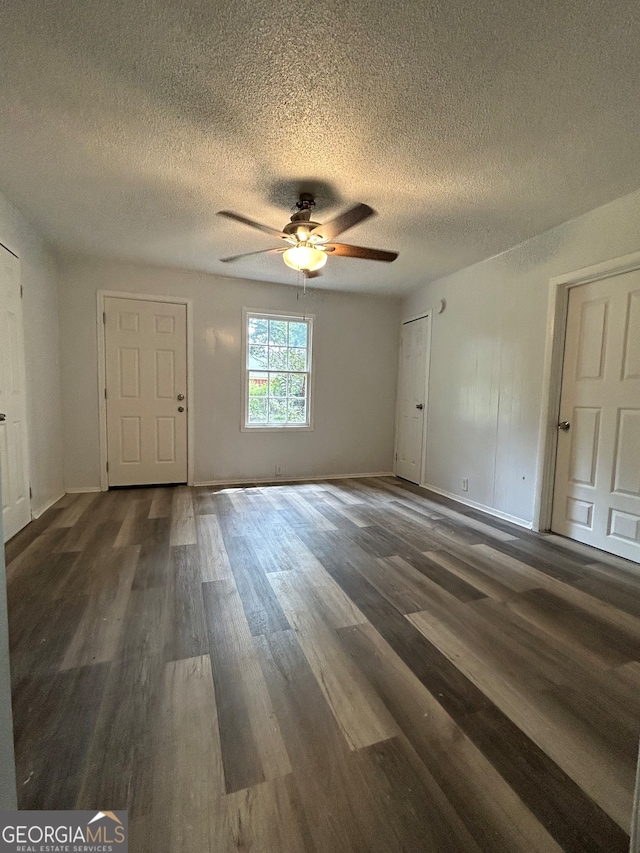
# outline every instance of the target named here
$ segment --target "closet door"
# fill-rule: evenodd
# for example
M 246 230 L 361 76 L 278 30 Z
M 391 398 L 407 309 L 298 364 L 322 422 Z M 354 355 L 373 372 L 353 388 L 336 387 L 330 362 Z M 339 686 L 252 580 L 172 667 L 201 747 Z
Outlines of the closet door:
M 20 283 L 20 270 L 19 259 L 0 246 L 0 466 L 2 481 L 2 505 L 4 536 L 5 542 L 31 521 L 31 506 L 30 497 L 26 413 L 25 367 L 22 302 Z

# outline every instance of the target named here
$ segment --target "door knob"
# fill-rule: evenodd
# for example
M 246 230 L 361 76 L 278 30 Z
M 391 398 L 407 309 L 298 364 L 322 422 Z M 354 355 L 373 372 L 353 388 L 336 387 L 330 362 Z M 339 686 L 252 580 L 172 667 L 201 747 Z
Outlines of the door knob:
M 420 403 L 421 404 L 416 404 L 416 409 L 421 410 L 423 410 L 424 406 L 424 405 Z
M 558 424 L 558 429 L 562 430 L 563 431 L 569 431 L 570 427 L 570 422 L 567 421 L 563 421 Z
M 179 406 L 178 408 L 178 412 L 184 412 L 184 408 L 183 406 Z
M 177 399 L 178 401 L 182 401 L 185 399 L 185 395 L 181 393 L 177 395 Z
M 6 421 L 6 414 L 2 413 L 0 413 L 0 422 L 2 422 Z

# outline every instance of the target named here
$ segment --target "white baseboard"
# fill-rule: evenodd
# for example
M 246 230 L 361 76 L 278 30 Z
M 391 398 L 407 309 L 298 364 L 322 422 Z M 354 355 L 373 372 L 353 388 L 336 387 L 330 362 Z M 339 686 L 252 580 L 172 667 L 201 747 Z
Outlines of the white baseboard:
M 420 484 L 420 487 L 428 490 L 462 504 L 481 511 L 487 514 L 501 519 L 527 529 L 531 530 L 533 526 L 532 522 L 520 518 L 500 511 L 496 509 L 462 497 L 460 495 L 443 490 L 428 484 Z
M 280 481 L 287 482 L 315 482 L 327 480 L 335 480 L 361 478 L 383 477 L 394 476 L 392 472 L 378 472 L 374 473 L 360 473 L 304 476 L 300 477 L 291 477 L 287 476 L 263 478 L 239 478 L 215 480 L 198 482 L 194 483 L 194 487 L 229 485 L 258 484 L 276 484 Z
M 60 500 L 67 492 L 63 492 L 55 497 L 47 501 L 44 506 L 40 508 L 36 511 L 32 510 L 32 521 L 38 518 L 42 515 L 52 506 Z
M 66 494 L 77 494 L 94 493 L 101 492 L 100 486 L 94 486 L 88 487 L 70 487 L 66 489 Z

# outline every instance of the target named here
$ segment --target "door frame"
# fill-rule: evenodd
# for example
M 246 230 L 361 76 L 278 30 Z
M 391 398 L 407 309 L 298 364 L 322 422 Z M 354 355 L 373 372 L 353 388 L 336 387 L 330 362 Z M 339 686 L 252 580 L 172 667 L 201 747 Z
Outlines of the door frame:
M 100 446 L 100 491 L 108 491 L 107 452 L 107 414 L 105 394 L 106 386 L 106 342 L 104 321 L 105 299 L 114 298 L 173 304 L 182 304 L 186 306 L 186 318 L 187 386 L 187 485 L 192 486 L 194 482 L 194 448 L 195 426 L 194 374 L 193 365 L 194 361 L 193 342 L 193 302 L 191 298 L 160 295 L 155 295 L 106 290 L 97 290 L 97 313 L 96 317 L 98 356 L 98 390 Z
M 640 251 L 629 254 L 570 272 L 550 279 L 549 290 L 546 341 L 543 374 L 543 386 L 542 407 L 539 431 L 535 497 L 533 519 L 533 531 L 551 531 L 556 468 L 557 428 L 560 409 L 569 295 L 571 288 L 640 269 Z
M 432 332 L 432 321 L 433 309 L 428 310 L 401 321 L 399 346 L 398 347 L 398 361 L 396 403 L 393 474 L 397 477 L 397 460 L 400 406 L 400 373 L 402 362 L 400 357 L 401 353 L 401 335 L 403 326 L 421 319 L 427 319 L 427 332 L 428 338 L 426 350 L 425 381 L 424 396 L 425 415 L 423 419 L 423 424 L 421 442 L 421 452 L 420 479 L 418 485 L 423 486 L 426 481 L 426 449 L 428 425 L 428 416 L 429 408 L 428 404 L 429 390 L 431 346 Z

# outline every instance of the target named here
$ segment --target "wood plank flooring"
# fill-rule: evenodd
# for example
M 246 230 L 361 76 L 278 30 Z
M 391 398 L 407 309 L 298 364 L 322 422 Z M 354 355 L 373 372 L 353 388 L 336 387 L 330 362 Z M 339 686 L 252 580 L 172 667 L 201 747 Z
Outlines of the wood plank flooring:
M 315 483 L 190 489 L 185 487 L 121 490 L 95 495 L 67 496 L 7 544 L 7 566 L 18 787 L 21 809 L 129 809 L 132 853 L 561 853 L 621 853 L 627 851 L 640 720 L 640 566 L 549 536 L 535 535 L 389 477 Z

